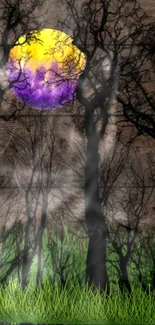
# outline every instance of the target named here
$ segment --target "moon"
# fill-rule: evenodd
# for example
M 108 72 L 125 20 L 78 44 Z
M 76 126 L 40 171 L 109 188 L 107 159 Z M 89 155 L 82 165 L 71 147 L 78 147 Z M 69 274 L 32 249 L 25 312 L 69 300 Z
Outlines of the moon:
M 76 98 L 76 89 L 80 75 L 85 68 L 86 62 L 86 58 L 83 52 L 80 51 L 76 46 L 72 44 L 73 39 L 62 31 L 53 29 L 44 29 L 40 31 L 33 31 L 26 35 L 20 37 L 11 50 L 9 55 L 9 59 L 6 66 L 7 77 L 12 91 L 19 100 L 32 108 L 39 110 L 52 110 L 60 107 Z

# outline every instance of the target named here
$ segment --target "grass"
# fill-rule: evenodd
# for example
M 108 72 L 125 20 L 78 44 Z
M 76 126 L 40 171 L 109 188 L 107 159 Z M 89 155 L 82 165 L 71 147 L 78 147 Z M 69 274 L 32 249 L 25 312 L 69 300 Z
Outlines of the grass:
M 47 239 L 46 232 L 43 238 L 43 245 L 42 268 L 43 277 L 42 286 L 36 289 L 37 256 L 36 255 L 31 267 L 31 272 L 29 278 L 29 284 L 23 292 L 18 280 L 17 271 L 16 269 L 4 287 L 0 286 L 0 322 L 18 323 L 67 324 L 108 324 L 130 325 L 143 324 L 155 324 L 155 294 L 151 290 L 151 286 L 148 286 L 149 290 L 149 294 L 143 291 L 136 279 L 136 275 L 134 270 L 134 277 L 132 276 L 133 266 L 131 262 L 129 264 L 129 270 L 130 280 L 135 279 L 132 283 L 132 293 L 130 297 L 121 293 L 118 284 L 114 286 L 112 279 L 116 284 L 118 280 L 118 274 L 116 266 L 118 265 L 118 257 L 111 247 L 108 248 L 107 253 L 109 261 L 108 266 L 109 277 L 111 281 L 111 288 L 110 295 L 107 297 L 105 293 L 101 294 L 98 293 L 94 294 L 93 291 L 85 286 L 85 268 L 88 240 L 84 240 L 82 244 L 82 250 L 76 236 L 70 233 L 66 226 L 64 226 L 64 238 L 62 242 L 56 232 L 50 243 Z M 10 261 L 15 257 L 14 246 L 15 242 L 11 236 L 7 241 L 4 249 L 0 248 L 1 264 L 5 261 Z M 151 268 L 149 260 L 142 258 L 142 269 L 144 276 L 147 267 L 146 279 L 149 277 L 149 268 Z M 4 263 L 2 274 L 6 272 L 9 265 Z M 63 289 L 61 285 L 61 279 L 62 275 L 66 283 Z M 24 244 L 21 240 L 21 248 Z M 18 274 L 22 271 L 19 268 Z M 149 279 L 146 284 L 150 283 Z
M 50 282 L 46 281 L 43 286 L 38 288 L 37 290 L 30 284 L 23 292 L 21 287 L 16 283 L 10 281 L 5 288 L 0 289 L 0 322 L 21 323 L 32 323 L 36 324 L 40 323 L 45 324 L 101 324 L 120 324 L 124 325 L 137 324 L 141 325 L 146 324 L 150 325 L 155 323 L 155 301 L 154 296 L 151 292 L 149 296 L 140 288 L 135 290 L 133 287 L 131 298 L 124 296 L 120 293 L 119 288 L 112 289 L 108 298 L 105 293 L 101 294 L 98 293 L 94 294 L 92 290 L 87 288 L 74 287 L 74 285 L 70 283 L 70 290 L 66 289 L 60 290 L 60 288 L 57 284 L 51 288 Z

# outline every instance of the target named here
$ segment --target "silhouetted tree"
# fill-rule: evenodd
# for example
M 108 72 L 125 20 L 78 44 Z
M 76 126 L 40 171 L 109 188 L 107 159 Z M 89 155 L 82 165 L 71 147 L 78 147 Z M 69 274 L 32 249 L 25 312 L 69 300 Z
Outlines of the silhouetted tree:
M 89 245 L 88 249 L 86 277 L 89 287 L 93 284 L 102 290 L 108 289 L 108 277 L 106 263 L 106 239 L 108 235 L 105 219 L 105 214 L 99 193 L 99 164 L 100 160 L 99 151 L 99 147 L 109 121 L 110 111 L 111 105 L 115 102 L 117 113 L 121 114 L 126 116 L 128 111 L 133 111 L 132 107 L 136 107 L 138 114 L 142 105 L 146 110 L 150 108 L 150 100 L 152 100 L 152 95 L 146 96 L 143 85 L 147 80 L 150 70 L 145 63 L 147 56 L 142 53 L 142 45 L 149 32 L 152 36 L 153 23 L 148 22 L 146 14 L 141 9 L 139 3 L 135 0 L 128 1 L 96 0 L 83 1 L 80 3 L 75 0 L 70 1 L 64 0 L 63 3 L 67 9 L 68 15 L 65 20 L 60 26 L 70 29 L 74 39 L 74 43 L 85 53 L 87 60 L 86 67 L 80 78 L 77 89 L 77 98 L 79 102 L 84 109 L 84 127 L 87 146 L 85 172 L 85 218 L 89 236 Z
M 26 41 L 35 37 L 32 34 L 32 30 L 41 28 L 41 25 L 39 21 L 39 16 L 36 15 L 35 10 L 41 8 L 42 10 L 42 15 L 44 10 L 43 5 L 43 0 L 30 0 L 26 2 L 23 0 L 0 0 L 0 28 L 1 38 L 0 51 L 1 55 L 0 68 L 0 74 L 1 78 L 0 83 L 0 101 L 1 105 L 4 100 L 5 93 L 11 88 L 12 88 L 13 84 L 8 82 L 5 71 L 6 64 L 9 58 L 10 51 L 12 47 L 14 47 L 18 40 L 20 36 L 26 34 Z M 18 110 L 24 108 L 22 107 L 18 108 L 14 106 L 13 111 L 10 106 L 10 112 L 9 117 L 1 114 L 1 118 L 7 119 L 13 117 Z

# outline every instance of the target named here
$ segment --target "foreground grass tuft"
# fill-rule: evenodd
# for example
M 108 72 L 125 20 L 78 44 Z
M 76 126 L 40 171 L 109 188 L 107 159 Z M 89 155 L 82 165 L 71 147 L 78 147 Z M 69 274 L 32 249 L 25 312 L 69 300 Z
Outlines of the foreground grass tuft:
M 94 294 L 93 291 L 86 287 L 82 289 L 79 287 L 74 287 L 70 282 L 70 288 L 69 290 L 65 288 L 62 291 L 56 283 L 53 287 L 47 280 L 42 287 L 40 286 L 37 290 L 32 285 L 28 285 L 24 292 L 18 284 L 10 281 L 6 287 L 0 289 L 0 322 L 23 323 L 64 324 L 120 324 L 124 325 L 137 324 L 155 324 L 155 301 L 153 293 L 147 294 L 140 288 L 138 289 L 132 289 L 132 293 L 130 298 L 121 294 L 118 287 L 114 289 L 112 289 L 108 298 L 104 292 L 101 296 L 99 293 Z

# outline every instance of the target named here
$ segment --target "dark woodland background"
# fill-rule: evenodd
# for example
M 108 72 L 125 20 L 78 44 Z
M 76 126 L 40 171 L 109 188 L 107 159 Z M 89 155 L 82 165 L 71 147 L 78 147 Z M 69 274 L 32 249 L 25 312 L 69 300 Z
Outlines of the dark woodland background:
M 55 225 L 63 239 L 62 221 L 66 223 L 75 234 L 77 230 L 81 230 L 81 238 L 86 235 L 89 241 L 86 268 L 86 279 L 90 286 L 93 282 L 95 287 L 104 290 L 110 286 L 106 263 L 107 242 L 111 243 L 118 257 L 120 273 L 119 277 L 120 289 L 126 288 L 130 292 L 131 286 L 128 276 L 127 266 L 132 254 L 137 236 L 146 251 L 151 256 L 154 267 L 152 278 L 152 287 L 155 288 L 155 260 L 154 241 L 155 217 L 155 158 L 154 154 L 155 140 L 155 93 L 154 89 L 155 55 L 155 1 L 118 0 L 92 0 L 86 1 L 64 0 L 60 1 L 50 0 L 44 1 L 26 0 L 0 0 L 1 57 L 0 76 L 0 216 L 0 242 L 4 247 L 9 233 L 17 227 L 18 235 L 16 239 L 17 254 L 6 273 L 1 275 L 0 282 L 4 285 L 20 260 L 22 267 L 21 283 L 26 286 L 33 256 L 38 253 L 38 265 L 37 282 L 42 277 L 39 257 L 42 251 L 42 239 L 45 228 L 50 238 Z M 77 100 L 52 111 L 39 112 L 24 105 L 12 94 L 5 75 L 5 66 L 11 48 L 19 36 L 32 30 L 42 28 L 54 28 L 62 30 L 71 36 L 76 44 L 87 56 L 86 68 L 80 79 L 77 89 Z M 145 289 L 146 284 L 138 267 L 138 260 L 137 265 L 138 279 Z M 124 238 L 126 245 L 126 254 L 123 253 L 120 237 Z M 24 248 L 21 252 L 19 244 L 24 230 Z M 28 254 L 30 248 L 33 248 L 32 253 Z

